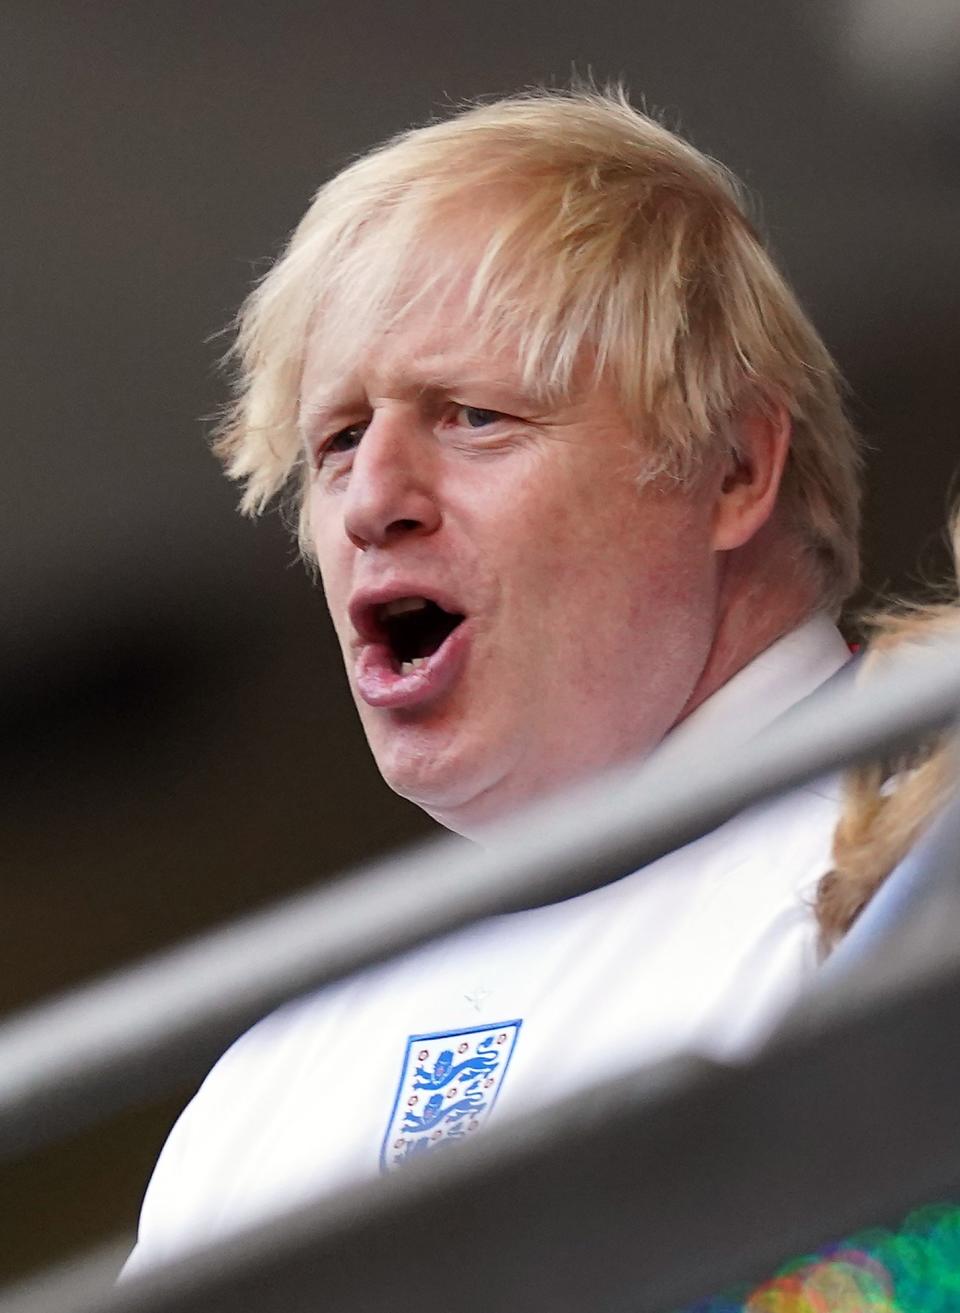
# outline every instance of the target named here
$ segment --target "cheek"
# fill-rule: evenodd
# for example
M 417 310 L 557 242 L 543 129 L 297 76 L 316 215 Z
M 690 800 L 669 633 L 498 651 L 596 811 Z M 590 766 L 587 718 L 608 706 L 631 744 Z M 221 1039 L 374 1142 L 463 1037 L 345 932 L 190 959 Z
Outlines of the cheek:
M 312 521 L 309 536 L 328 608 L 338 632 L 344 619 L 350 592 L 353 549 L 346 538 L 341 526 L 332 523 L 332 516 L 318 525 Z
M 639 509 L 635 503 L 609 506 L 606 516 L 598 511 L 574 524 L 561 522 L 545 536 L 545 551 L 536 585 L 542 595 L 541 624 L 550 631 L 544 636 L 554 650 L 580 648 L 584 666 L 594 674 L 608 661 L 616 670 L 647 662 L 661 649 L 669 663 L 679 645 L 695 640 L 701 629 L 710 629 L 715 585 L 714 559 L 700 518 L 683 508 L 659 504 Z

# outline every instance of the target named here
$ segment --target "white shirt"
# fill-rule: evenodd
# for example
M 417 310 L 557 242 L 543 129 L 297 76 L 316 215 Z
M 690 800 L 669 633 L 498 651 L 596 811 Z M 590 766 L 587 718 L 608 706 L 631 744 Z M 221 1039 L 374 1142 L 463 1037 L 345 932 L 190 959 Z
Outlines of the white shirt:
M 136 1271 L 335 1189 L 477 1134 L 487 1121 L 534 1108 L 597 1081 L 682 1049 L 728 1060 L 741 1055 L 786 1007 L 816 964 L 816 931 L 811 908 L 817 883 L 827 870 L 838 809 L 837 783 L 831 779 L 754 808 L 701 839 L 608 886 L 560 903 L 495 918 L 357 975 L 276 1012 L 241 1038 L 217 1064 L 171 1133 L 145 1197 L 138 1245 L 125 1271 Z M 769 648 L 683 722 L 657 750 L 666 761 L 676 749 L 733 752 L 839 669 L 850 655 L 834 624 L 819 614 Z

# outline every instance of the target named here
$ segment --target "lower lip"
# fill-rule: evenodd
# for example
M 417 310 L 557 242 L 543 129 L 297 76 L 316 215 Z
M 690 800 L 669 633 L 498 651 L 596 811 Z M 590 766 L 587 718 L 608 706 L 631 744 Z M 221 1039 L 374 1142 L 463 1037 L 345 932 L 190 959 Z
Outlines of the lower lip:
M 401 673 L 396 668 L 391 650 L 387 644 L 368 644 L 360 652 L 354 670 L 355 685 L 360 698 L 370 706 L 393 709 L 414 708 L 428 703 L 446 694 L 458 679 L 466 663 L 470 638 L 470 622 L 464 619 L 423 665 L 408 673 Z

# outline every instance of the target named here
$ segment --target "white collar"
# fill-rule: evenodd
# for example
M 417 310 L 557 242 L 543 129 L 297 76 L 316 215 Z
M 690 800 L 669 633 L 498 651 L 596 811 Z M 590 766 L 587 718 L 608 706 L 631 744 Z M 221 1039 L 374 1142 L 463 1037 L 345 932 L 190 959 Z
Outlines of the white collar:
M 722 742 L 724 751 L 740 747 L 827 680 L 850 659 L 849 649 L 833 621 L 824 612 L 817 612 L 795 629 L 775 642 L 755 658 L 668 733 L 654 754 L 657 762 L 670 762 L 676 754 L 685 755 L 699 742 L 713 749 Z

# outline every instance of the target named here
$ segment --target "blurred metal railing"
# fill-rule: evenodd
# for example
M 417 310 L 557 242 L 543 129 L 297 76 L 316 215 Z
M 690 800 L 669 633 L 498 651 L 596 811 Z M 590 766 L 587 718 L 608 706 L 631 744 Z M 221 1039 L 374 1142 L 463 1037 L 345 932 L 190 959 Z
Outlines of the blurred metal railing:
M 736 1072 L 681 1060 L 611 1084 L 540 1115 L 502 1125 L 471 1149 L 352 1191 L 90 1304 L 71 1303 L 68 1289 L 52 1309 L 289 1310 L 323 1307 L 398 1310 L 423 1305 L 422 1280 L 455 1279 L 469 1252 L 478 1260 L 474 1280 L 496 1269 L 496 1290 L 454 1288 L 458 1309 L 585 1308 L 662 1309 L 744 1272 L 766 1245 L 769 1261 L 811 1240 L 815 1215 L 827 1232 L 865 1220 L 868 1194 L 878 1211 L 960 1184 L 960 1146 L 955 1135 L 960 1045 L 943 1043 L 944 1028 L 960 1000 L 960 955 L 949 934 L 934 951 L 928 942 L 914 951 L 892 991 L 861 1008 L 845 981 L 829 1024 L 802 1022 L 754 1065 Z M 753 802 L 852 762 L 910 742 L 960 716 L 960 638 L 896 656 L 862 688 L 833 684 L 730 759 L 683 760 L 614 772 L 495 830 L 483 852 L 446 840 L 378 864 L 334 886 L 289 902 L 10 1021 L 0 1032 L 0 1150 L 13 1155 L 193 1075 L 241 1028 L 284 999 L 484 916 L 571 896 L 617 878 L 712 829 Z M 912 1100 L 911 1133 L 886 1158 L 875 1141 Z M 576 1270 L 604 1279 L 603 1303 L 588 1300 Z M 800 1175 L 772 1177 L 749 1143 L 758 1125 L 770 1168 Z M 811 1165 L 817 1138 L 832 1165 L 829 1185 Z M 767 1195 L 778 1182 L 787 1202 L 779 1229 Z M 823 1111 L 825 1089 L 835 1098 L 837 1137 Z M 589 1234 L 590 1206 L 601 1208 L 604 1226 Z M 748 1238 L 750 1197 L 760 1240 Z M 887 1077 L 882 1097 L 874 1087 L 879 1062 Z M 425 1247 L 430 1224 L 446 1246 Z M 866 1152 L 856 1118 L 875 1135 Z
M 56 1299 L 22 1304 L 3 1313 L 420 1313 L 425 1305 L 448 1304 L 464 1313 L 667 1313 L 742 1280 L 760 1282 L 781 1261 L 867 1224 L 895 1224 L 918 1203 L 960 1198 L 960 1137 L 957 1133 L 960 1048 L 955 1039 L 960 1003 L 960 953 L 941 904 L 939 942 L 925 941 L 852 992 L 808 1001 L 758 1059 L 738 1069 L 679 1059 L 597 1087 L 543 1112 L 489 1127 L 482 1139 L 268 1223 L 94 1298 L 80 1298 L 65 1284 Z

